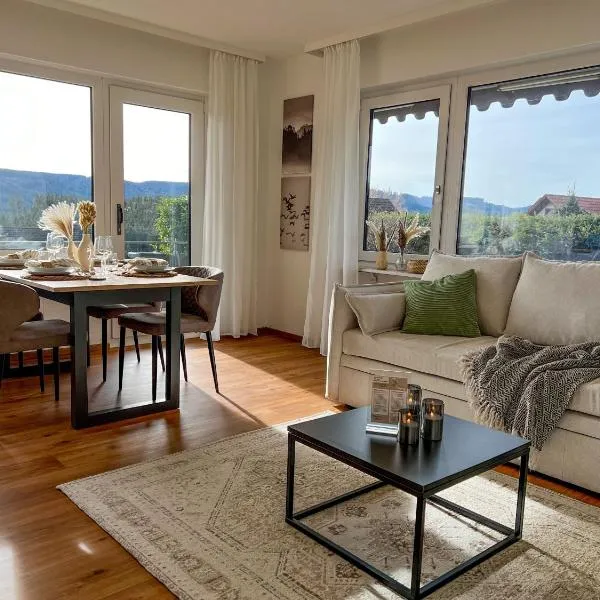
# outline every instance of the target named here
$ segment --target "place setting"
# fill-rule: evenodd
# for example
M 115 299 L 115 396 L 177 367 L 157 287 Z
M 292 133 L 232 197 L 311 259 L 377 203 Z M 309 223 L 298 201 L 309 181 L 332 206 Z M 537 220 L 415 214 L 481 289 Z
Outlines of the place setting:
M 137 257 L 132 259 L 126 260 L 124 266 L 119 273 L 126 277 L 144 277 L 148 278 L 163 277 L 173 277 L 178 274 L 169 264 L 167 260 L 158 258 Z

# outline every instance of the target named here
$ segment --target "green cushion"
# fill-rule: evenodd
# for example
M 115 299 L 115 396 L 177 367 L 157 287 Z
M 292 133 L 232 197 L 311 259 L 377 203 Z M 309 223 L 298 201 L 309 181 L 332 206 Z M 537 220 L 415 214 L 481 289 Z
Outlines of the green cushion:
M 449 275 L 433 281 L 404 281 L 404 286 L 406 298 L 406 314 L 402 331 L 408 333 L 436 335 L 448 335 L 466 337 L 476 337 L 481 335 L 478 323 L 478 318 L 476 298 L 476 275 L 474 270 L 469 270 L 463 273 L 455 275 Z

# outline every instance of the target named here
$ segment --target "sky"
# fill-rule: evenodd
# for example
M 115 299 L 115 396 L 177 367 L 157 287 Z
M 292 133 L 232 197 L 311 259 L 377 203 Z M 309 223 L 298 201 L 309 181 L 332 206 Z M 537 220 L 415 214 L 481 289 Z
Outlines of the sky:
M 487 111 L 481 112 L 473 106 L 470 110 L 464 189 L 464 195 L 484 198 L 489 202 L 515 207 L 528 206 L 545 193 L 567 194 L 573 187 L 578 195 L 600 197 L 600 97 L 586 98 L 582 91 L 575 91 L 565 102 L 558 102 L 551 96 L 545 96 L 538 105 L 529 106 L 525 100 L 518 100 L 512 108 L 502 108 L 499 103 L 493 103 Z M 438 118 L 431 112 L 420 122 L 410 115 L 401 124 L 393 117 L 384 125 L 374 122 L 370 186 L 423 196 L 431 196 L 434 185 L 435 154 L 437 139 Z
M 0 72 L 0 168 L 91 176 L 91 92 L 89 87 L 49 81 L 42 79 Z M 184 182 L 189 180 L 189 115 L 165 110 L 129 105 L 124 105 L 124 172 L 126 180 L 138 182 L 150 180 Z

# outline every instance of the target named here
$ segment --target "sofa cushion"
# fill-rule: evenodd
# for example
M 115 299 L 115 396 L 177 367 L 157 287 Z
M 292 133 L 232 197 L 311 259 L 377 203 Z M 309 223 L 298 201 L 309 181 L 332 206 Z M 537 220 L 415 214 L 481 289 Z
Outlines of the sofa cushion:
M 538 344 L 551 345 L 562 345 L 579 343 L 589 341 L 600 341 L 600 312 L 598 302 L 600 291 L 600 264 L 596 263 L 562 262 L 548 261 L 529 253 L 525 257 L 522 273 L 516 288 L 511 305 L 505 334 L 519 336 Z
M 363 334 L 360 329 L 352 329 L 345 332 L 343 338 L 343 353 L 379 361 L 408 369 L 431 374 L 457 381 L 463 381 L 460 372 L 459 360 L 461 356 L 470 351 L 496 344 L 496 338 L 490 337 L 469 338 L 450 336 L 410 334 L 399 331 L 384 333 L 370 337 Z
M 407 333 L 434 335 L 477 337 L 481 336 L 478 321 L 478 316 L 476 296 L 476 276 L 474 270 L 469 270 L 463 273 L 454 275 L 448 275 L 433 281 L 405 281 L 404 285 L 406 297 L 406 313 L 402 330 Z
M 480 330 L 483 335 L 500 336 L 504 331 L 511 301 L 521 271 L 522 257 L 467 257 L 446 255 L 434 250 L 422 278 L 423 281 L 431 281 L 450 274 L 462 273 L 471 269 L 475 271 L 477 279 L 477 304 Z
M 399 329 L 401 328 L 405 313 L 405 293 L 373 294 L 355 294 L 349 291 L 346 295 L 346 299 L 356 316 L 360 327 L 363 333 L 368 336 Z

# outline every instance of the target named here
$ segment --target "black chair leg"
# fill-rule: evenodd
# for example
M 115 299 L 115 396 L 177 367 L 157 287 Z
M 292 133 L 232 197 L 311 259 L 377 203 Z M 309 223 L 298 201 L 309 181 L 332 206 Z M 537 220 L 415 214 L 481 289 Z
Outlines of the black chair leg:
M 158 353 L 159 353 L 162 369 L 163 372 L 165 372 L 165 363 L 162 344 L 162 341 L 160 336 L 156 336 L 157 338 Z
M 138 332 L 134 330 L 133 332 L 133 336 L 136 354 L 138 364 L 140 361 L 140 352 L 139 345 Z
M 5 365 L 6 361 L 6 357 L 10 355 L 3 354 L 0 354 L 0 388 L 1 386 L 4 374 Z M 9 363 L 10 359 L 9 358 L 8 364 L 11 364 Z
M 87 366 L 89 367 L 91 364 L 91 360 L 90 341 L 90 333 L 89 335 L 90 327 L 90 320 L 88 315 L 87 322 Z
M 119 391 L 123 390 L 122 389 L 123 375 L 124 364 L 125 344 L 126 327 L 120 327 L 120 332 L 119 355 Z
M 180 347 L 182 364 L 183 368 L 184 378 L 187 383 L 188 381 L 187 365 L 186 354 L 185 343 L 185 339 L 183 334 L 181 334 L 180 341 Z
M 18 355 L 18 366 L 20 370 L 23 370 L 24 366 L 24 352 L 19 352 Z
M 210 331 L 206 332 L 206 336 L 207 340 L 210 359 L 215 388 L 216 392 L 219 393 L 219 388 L 216 364 L 212 335 Z
M 44 370 L 44 362 L 43 349 L 37 349 L 37 356 L 39 372 L 40 385 L 40 389 L 42 393 L 45 391 Z
M 52 351 L 54 370 L 54 391 L 55 401 L 58 402 L 59 400 L 59 386 L 60 372 L 59 347 L 53 347 Z
M 152 336 L 152 401 L 156 402 L 157 376 L 157 364 L 158 336 Z
M 103 382 L 106 382 L 107 376 L 107 368 L 108 336 L 108 319 L 102 319 L 101 322 L 102 332 L 101 330 L 102 338 L 102 355 L 103 377 Z

